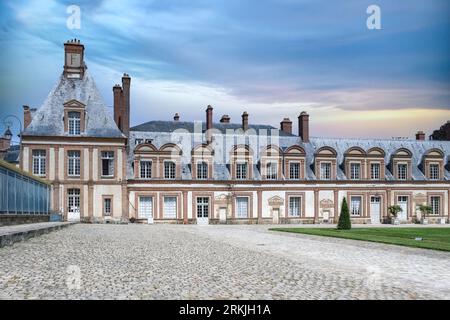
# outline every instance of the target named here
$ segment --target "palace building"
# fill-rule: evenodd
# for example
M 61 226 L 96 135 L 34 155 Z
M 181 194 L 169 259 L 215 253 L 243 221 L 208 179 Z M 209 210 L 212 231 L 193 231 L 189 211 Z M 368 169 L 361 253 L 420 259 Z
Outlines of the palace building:
M 170 121 L 152 120 L 130 128 L 131 105 L 130 101 L 131 79 L 126 73 L 122 78 L 122 84 L 113 86 L 114 116 L 109 113 L 84 62 L 84 47 L 78 39 L 65 42 L 65 63 L 62 75 L 40 108 L 34 109 L 24 106 L 24 130 L 21 136 L 19 166 L 25 171 L 45 179 L 52 184 L 51 201 L 53 211 L 61 213 L 65 219 L 87 222 L 127 222 L 131 219 L 148 223 L 195 223 L 199 224 L 270 223 L 332 223 L 337 221 L 343 198 L 348 200 L 352 222 L 377 224 L 387 220 L 389 206 L 397 204 L 403 209 L 398 218 L 403 222 L 412 222 L 423 217 L 418 205 L 427 204 L 433 209 L 427 217 L 430 223 L 448 223 L 450 215 L 450 141 L 425 140 L 425 133 L 418 132 L 415 140 L 317 138 L 309 135 L 309 114 L 300 112 L 298 119 L 298 133 L 293 131 L 292 121 L 286 118 L 281 121 L 279 128 L 251 123 L 250 115 L 244 112 L 237 123 L 233 123 L 228 115 L 224 115 L 216 122 L 211 105 L 206 108 L 205 121 L 183 122 L 177 113 Z

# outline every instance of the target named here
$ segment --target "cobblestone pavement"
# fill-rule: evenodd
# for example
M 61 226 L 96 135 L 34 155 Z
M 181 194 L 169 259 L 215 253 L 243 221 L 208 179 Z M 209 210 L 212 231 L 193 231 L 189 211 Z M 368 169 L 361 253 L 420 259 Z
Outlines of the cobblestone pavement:
M 450 297 L 450 253 L 339 239 L 270 232 L 267 226 L 203 226 L 161 225 L 94 225 L 81 224 L 22 242 L 0 249 L 0 299 L 229 299 L 433 299 Z

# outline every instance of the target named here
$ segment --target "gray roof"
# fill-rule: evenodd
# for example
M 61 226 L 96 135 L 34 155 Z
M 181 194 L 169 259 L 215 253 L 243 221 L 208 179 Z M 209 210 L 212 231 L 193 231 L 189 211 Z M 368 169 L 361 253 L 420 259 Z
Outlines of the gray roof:
M 11 163 L 19 163 L 20 155 L 20 146 L 18 145 L 13 145 L 15 146 L 11 146 L 7 151 L 3 159 L 5 161 Z
M 87 70 L 84 75 L 83 79 L 68 79 L 61 75 L 59 81 L 51 91 L 41 107 L 34 113 L 31 124 L 24 130 L 23 136 L 35 135 L 36 136 L 65 136 L 63 119 L 64 115 L 64 103 L 74 99 L 86 105 L 86 129 L 82 136 L 91 137 L 109 137 L 113 138 L 124 137 L 116 125 L 112 116 L 107 110 L 100 93 L 97 88 L 93 79 Z
M 343 167 L 344 155 L 346 151 L 352 147 L 359 147 L 366 151 L 374 147 L 378 147 L 385 151 L 386 177 L 387 181 L 395 179 L 390 171 L 391 157 L 399 148 L 405 148 L 412 152 L 412 180 L 426 180 L 421 167 L 423 157 L 428 150 L 436 148 L 443 152 L 446 166 L 444 179 L 450 180 L 449 164 L 450 158 L 450 141 L 430 141 L 375 139 L 327 138 L 312 137 L 308 143 L 303 143 L 298 136 L 290 135 L 276 137 L 278 140 L 276 144 L 284 151 L 289 147 L 295 145 L 302 147 L 306 153 L 306 180 L 317 180 L 313 167 L 315 152 L 322 147 L 327 146 L 337 150 L 337 180 L 347 180 Z M 165 144 L 170 143 L 178 144 L 182 149 L 182 179 L 191 179 L 190 155 L 192 148 L 205 141 L 205 134 L 199 134 L 193 133 L 193 122 L 152 121 L 140 126 L 132 128 L 130 134 L 130 146 L 128 157 L 128 178 L 133 178 L 133 171 L 131 167 L 134 157 L 135 139 L 150 139 L 155 147 L 159 148 Z M 219 140 L 223 138 L 225 148 L 224 152 L 215 152 L 214 161 L 214 180 L 230 180 L 229 155 L 234 144 L 242 143 L 242 135 L 235 133 L 223 135 Z M 261 137 L 255 136 L 246 138 L 254 152 L 254 164 L 259 163 L 260 154 L 270 142 L 260 143 Z M 254 180 L 261 179 L 259 169 L 255 164 L 254 171 Z M 185 127 L 187 132 L 174 134 L 171 129 L 179 129 Z M 260 128 L 273 127 L 253 125 Z M 146 127 L 150 131 L 143 131 Z
M 172 132 L 179 129 L 185 130 L 190 133 L 193 133 L 196 125 L 202 126 L 202 131 L 206 130 L 206 122 L 194 122 L 172 121 L 150 121 L 139 125 L 135 126 L 130 129 L 131 131 L 148 132 Z M 267 131 L 276 130 L 280 136 L 296 136 L 280 130 L 274 127 L 269 125 L 253 124 L 249 124 L 249 129 L 254 130 L 256 134 L 260 134 L 260 130 Z M 242 128 L 242 124 L 230 123 L 214 123 L 213 126 L 214 129 L 219 131 L 222 133 L 226 133 L 227 130 L 237 130 Z

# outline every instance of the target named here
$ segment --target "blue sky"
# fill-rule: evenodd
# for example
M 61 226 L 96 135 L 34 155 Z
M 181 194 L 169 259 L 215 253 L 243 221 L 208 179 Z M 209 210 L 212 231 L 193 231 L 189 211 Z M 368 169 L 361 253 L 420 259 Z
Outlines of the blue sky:
M 132 125 L 149 120 L 171 119 L 175 112 L 180 113 L 182 120 L 202 120 L 207 104 L 214 105 L 215 121 L 224 113 L 229 114 L 234 122 L 239 122 L 243 110 L 250 112 L 250 121 L 278 126 L 283 117 L 289 117 L 295 122 L 300 111 L 305 110 L 311 114 L 311 135 L 316 136 L 375 137 L 412 136 L 419 128 L 429 133 L 450 118 L 450 0 L 369 0 L 243 0 L 75 1 L 19 1 L 1 2 L 0 42 L 0 119 L 11 113 L 22 118 L 22 104 L 39 107 L 63 70 L 63 42 L 76 36 L 86 45 L 86 62 L 108 106 L 112 106 L 112 86 L 120 81 L 121 73 L 126 72 L 132 76 Z M 367 6 L 375 4 L 381 8 L 382 30 L 367 30 Z M 68 30 L 66 7 L 73 4 L 81 7 L 81 30 Z

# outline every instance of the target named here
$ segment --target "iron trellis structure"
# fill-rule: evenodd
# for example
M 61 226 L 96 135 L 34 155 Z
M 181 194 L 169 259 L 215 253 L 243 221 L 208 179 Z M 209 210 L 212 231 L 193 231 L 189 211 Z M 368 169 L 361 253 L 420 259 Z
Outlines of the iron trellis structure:
M 0 160 L 0 215 L 50 215 L 50 207 L 51 185 L 46 181 L 26 173 L 12 165 Z

